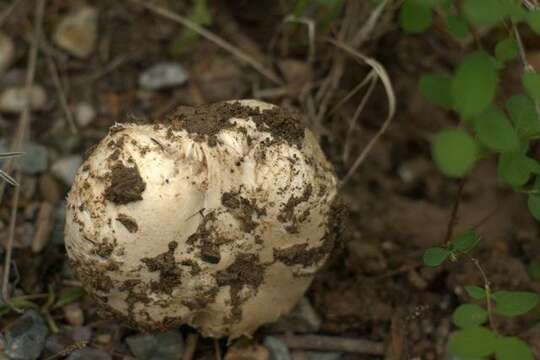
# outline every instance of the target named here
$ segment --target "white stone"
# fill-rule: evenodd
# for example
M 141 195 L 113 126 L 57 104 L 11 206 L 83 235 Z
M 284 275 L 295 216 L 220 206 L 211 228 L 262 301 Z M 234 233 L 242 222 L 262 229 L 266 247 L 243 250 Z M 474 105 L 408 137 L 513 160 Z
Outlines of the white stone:
M 75 178 L 78 169 L 82 163 L 83 160 L 81 156 L 77 155 L 72 155 L 70 156 L 64 157 L 57 160 L 52 166 L 51 171 L 55 177 L 61 180 L 67 185 L 71 185 Z
M 33 85 L 30 88 L 29 96 L 26 92 L 26 88 L 24 86 L 8 88 L 0 94 L 0 111 L 8 113 L 21 113 L 29 103 L 30 110 L 43 110 L 47 102 L 47 95 L 43 87 L 39 85 Z
M 0 33 L 0 74 L 4 73 L 9 67 L 13 62 L 15 55 L 15 47 L 11 38 L 4 34 L 5 33 Z
M 96 8 L 88 6 L 84 6 L 67 15 L 58 25 L 54 33 L 53 40 L 57 45 L 74 56 L 82 59 L 87 58 L 91 55 L 95 48 L 97 38 L 98 12 Z
M 187 74 L 179 64 L 171 63 L 161 63 L 151 67 L 142 73 L 139 78 L 139 85 L 144 88 L 151 90 L 155 90 L 177 86 L 184 84 L 188 78 Z
M 95 110 L 90 104 L 86 103 L 80 103 L 76 105 L 75 112 L 75 117 L 77 124 L 81 127 L 85 127 L 89 125 L 95 118 L 96 116 L 96 112 Z

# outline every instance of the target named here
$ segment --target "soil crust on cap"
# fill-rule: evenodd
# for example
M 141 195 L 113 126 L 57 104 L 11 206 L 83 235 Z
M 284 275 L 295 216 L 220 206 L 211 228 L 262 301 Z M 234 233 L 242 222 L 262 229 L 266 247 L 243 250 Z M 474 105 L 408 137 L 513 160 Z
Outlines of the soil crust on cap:
M 224 206 L 229 209 L 234 216 L 241 222 L 244 232 L 250 233 L 257 227 L 258 223 L 253 220 L 254 216 L 258 218 L 262 216 L 266 215 L 266 209 L 260 208 L 255 204 L 255 201 L 251 200 L 251 201 L 242 196 L 238 193 L 232 192 L 227 192 L 222 195 L 221 201 Z
M 308 244 L 298 244 L 282 249 L 273 249 L 274 260 L 289 266 L 301 265 L 303 267 L 309 267 L 318 263 L 331 254 L 337 245 L 341 243 L 340 241 L 344 226 L 344 220 L 346 217 L 347 209 L 340 199 L 336 198 L 329 209 L 327 229 L 322 239 L 322 243 L 320 246 L 308 249 Z
M 111 183 L 105 191 L 105 198 L 110 201 L 116 204 L 125 204 L 136 201 L 142 200 L 142 195 L 147 185 L 141 177 L 138 169 L 136 166 L 132 167 L 128 167 L 120 163 L 113 165 L 111 172 Z
M 240 295 L 241 290 L 246 286 L 250 287 L 256 291 L 263 282 L 264 278 L 265 266 L 259 262 L 259 256 L 255 254 L 242 253 L 237 256 L 234 262 L 225 269 L 217 273 L 216 278 L 217 282 L 220 287 L 226 286 L 230 286 L 232 313 L 232 320 L 237 321 L 241 320 L 242 314 L 241 306 L 244 301 Z
M 140 260 L 147 266 L 148 271 L 153 272 L 159 272 L 159 281 L 152 282 L 150 286 L 153 292 L 171 294 L 174 287 L 180 284 L 182 271 L 175 261 L 174 252 L 178 245 L 177 241 L 173 241 L 168 244 L 168 251 L 152 258 L 144 258 Z
M 116 219 L 118 221 L 131 233 L 134 233 L 138 231 L 138 225 L 136 221 L 131 217 L 125 214 L 120 213 Z
M 223 129 L 231 128 L 235 125 L 228 120 L 234 118 L 246 119 L 249 118 L 255 123 L 259 131 L 266 131 L 272 134 L 275 140 L 280 140 L 296 146 L 301 147 L 304 137 L 305 125 L 300 115 L 295 112 L 276 107 L 271 109 L 263 110 L 243 105 L 239 102 L 222 102 L 217 104 L 204 105 L 196 107 L 182 106 L 178 107 L 172 115 L 162 120 L 157 122 L 171 125 L 174 130 L 185 130 L 189 133 L 194 134 L 203 139 L 207 138 L 210 146 L 217 146 L 217 139 L 216 135 Z

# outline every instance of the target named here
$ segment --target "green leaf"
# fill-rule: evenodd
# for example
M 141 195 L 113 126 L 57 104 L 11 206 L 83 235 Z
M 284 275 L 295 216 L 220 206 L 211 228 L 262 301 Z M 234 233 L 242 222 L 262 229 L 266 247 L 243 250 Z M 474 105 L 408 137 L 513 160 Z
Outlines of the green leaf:
M 519 1 L 513 0 L 515 1 L 511 1 L 510 0 L 508 13 L 512 22 L 516 23 L 516 24 L 522 21 L 526 20 L 526 19 L 528 12 L 521 4 L 521 1 L 517 0 Z
M 210 25 L 212 21 L 212 17 L 206 0 L 196 0 L 194 5 L 190 19 L 194 22 L 200 25 Z
M 447 108 L 452 108 L 451 78 L 451 77 L 447 75 L 437 74 L 428 74 L 421 77 L 419 86 L 421 94 L 429 101 L 437 105 Z
M 426 250 L 423 256 L 423 260 L 424 264 L 431 267 L 435 267 L 441 265 L 448 257 L 451 254 L 449 250 L 439 247 L 434 247 Z
M 517 134 L 505 114 L 501 110 L 494 106 L 490 106 L 489 108 L 474 118 L 474 125 L 478 138 L 483 145 L 492 150 L 498 152 L 509 152 L 518 150 L 520 144 Z
M 478 147 L 474 140 L 468 133 L 463 130 L 455 129 L 448 129 L 440 132 L 434 137 L 432 144 L 432 154 L 435 162 L 441 171 L 446 175 L 452 177 L 461 177 L 467 173 L 477 160 L 478 152 Z
M 451 243 L 453 250 L 463 252 L 467 252 L 474 248 L 479 242 L 479 238 L 474 231 L 468 231 L 458 236 L 455 240 L 454 239 Z
M 60 308 L 77 300 L 83 296 L 85 292 L 82 288 L 73 288 L 63 292 L 62 292 L 58 299 L 53 308 Z
M 454 106 L 465 119 L 478 114 L 485 110 L 491 103 L 495 95 L 498 75 L 495 65 L 495 60 L 484 52 L 479 51 L 466 56 L 461 64 L 459 65 L 452 81 L 452 94 Z
M 486 292 L 484 288 L 477 286 L 471 285 L 469 286 L 465 286 L 465 290 L 466 290 L 469 296 L 476 300 L 481 300 L 486 298 Z
M 495 55 L 498 60 L 502 62 L 507 62 L 517 57 L 519 52 L 518 45 L 514 38 L 507 38 L 499 42 L 498 42 L 495 48 Z
M 540 195 L 532 194 L 530 194 L 528 198 L 528 207 L 529 211 L 534 218 L 539 221 L 540 221 Z
M 540 74 L 533 71 L 525 71 L 522 77 L 522 82 L 525 89 L 530 96 L 536 101 L 540 101 Z
M 488 319 L 488 314 L 486 310 L 479 306 L 474 304 L 463 304 L 458 307 L 454 312 L 452 317 L 455 325 L 463 329 L 472 327 L 476 327 L 481 325 Z
M 540 119 L 539 119 L 534 101 L 530 97 L 523 95 L 514 95 L 507 101 L 506 106 L 512 121 L 519 135 L 520 136 L 528 139 L 532 137 L 536 137 L 540 136 Z
M 498 169 L 498 176 L 511 186 L 515 188 L 518 188 L 524 185 L 529 180 L 531 172 L 531 159 L 521 152 L 511 152 L 509 153 L 504 153 L 499 156 Z
M 495 334 L 489 330 L 483 327 L 471 327 L 459 331 L 453 335 L 450 339 L 448 347 L 450 353 L 456 356 L 463 357 L 479 357 L 488 356 L 494 352 L 496 348 L 497 338 Z
M 463 11 L 470 21 L 477 25 L 493 25 L 501 21 L 504 17 L 508 15 L 508 9 L 504 1 L 498 0 L 465 0 L 463 4 Z
M 429 28 L 432 22 L 432 10 L 430 6 L 414 0 L 405 0 L 405 1 L 401 8 L 400 15 L 400 23 L 404 31 L 411 33 L 419 33 L 423 32 Z
M 536 307 L 539 302 L 540 298 L 537 293 L 527 292 L 503 291 L 498 291 L 493 294 L 493 298 L 496 302 L 495 311 L 497 314 L 509 317 L 523 315 Z
M 533 281 L 540 281 L 540 261 L 533 261 L 529 264 L 528 268 L 528 272 L 530 277 Z
M 495 356 L 497 360 L 534 360 L 534 356 L 528 344 L 521 340 L 515 337 L 501 337 L 497 339 L 496 349 L 495 352 Z
M 34 303 L 28 300 L 19 298 L 14 298 L 12 299 L 11 300 L 11 305 L 17 309 L 28 309 L 30 308 L 36 309 L 40 308 Z M 6 315 L 7 314 L 13 310 L 8 306 L 6 305 L 0 305 L 0 316 Z
M 169 44 L 168 50 L 171 55 L 175 57 L 180 57 L 194 45 L 199 37 L 199 34 L 192 30 L 186 29 L 178 35 L 172 38 Z M 210 25 L 212 22 L 212 17 L 206 0 L 195 0 L 189 19 L 193 22 L 202 26 Z
M 529 169 L 533 174 L 540 174 L 540 163 L 533 159 L 527 157 L 527 158 Z
M 459 16 L 450 15 L 447 19 L 447 27 L 449 32 L 453 35 L 458 38 L 463 38 L 469 35 L 470 31 L 469 32 L 469 27 L 466 20 L 463 17 Z
M 540 9 L 539 9 L 532 11 L 528 12 L 526 16 L 526 20 L 530 27 L 535 33 L 540 34 Z

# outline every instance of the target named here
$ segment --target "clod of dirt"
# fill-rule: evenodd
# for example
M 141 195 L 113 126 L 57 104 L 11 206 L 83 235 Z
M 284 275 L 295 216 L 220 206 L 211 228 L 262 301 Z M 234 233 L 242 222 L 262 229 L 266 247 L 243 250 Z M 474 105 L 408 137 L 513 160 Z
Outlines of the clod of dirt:
M 251 335 L 259 326 L 274 321 L 291 310 L 309 286 L 315 273 L 324 263 L 334 247 L 338 224 L 335 214 L 336 180 L 333 169 L 324 156 L 311 131 L 305 128 L 299 115 L 266 103 L 244 100 L 192 108 L 182 107 L 165 119 L 153 122 L 128 122 L 115 126 L 93 150 L 80 168 L 68 198 L 66 232 L 66 247 L 75 270 L 86 289 L 107 312 L 135 327 L 147 330 L 160 330 L 185 324 L 195 327 L 204 335 L 214 337 Z

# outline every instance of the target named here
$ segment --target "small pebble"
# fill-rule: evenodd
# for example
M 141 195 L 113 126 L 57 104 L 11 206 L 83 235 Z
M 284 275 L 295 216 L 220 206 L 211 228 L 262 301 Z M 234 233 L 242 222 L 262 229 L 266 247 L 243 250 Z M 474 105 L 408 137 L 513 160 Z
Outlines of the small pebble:
M 47 102 L 47 95 L 43 87 L 36 85 L 32 85 L 30 88 L 30 94 L 28 97 L 25 86 L 8 88 L 0 94 L 0 112 L 13 113 L 15 114 L 23 112 L 28 103 L 31 110 L 43 110 Z
M 39 207 L 38 215 L 35 221 L 35 225 L 36 227 L 32 243 L 32 249 L 33 253 L 38 253 L 42 251 L 47 245 L 51 237 L 52 230 L 54 229 L 54 214 L 55 210 L 54 206 L 50 203 L 46 202 L 42 202 Z
M 264 340 L 263 345 L 269 350 L 270 354 L 270 360 L 290 360 L 290 356 L 289 349 L 283 341 L 278 338 L 271 336 L 267 336 Z
M 113 356 L 103 351 L 91 348 L 82 348 L 84 349 L 77 350 L 70 354 L 65 360 L 111 360 Z
M 134 356 L 139 360 L 180 360 L 183 353 L 184 345 L 182 335 L 176 331 L 171 331 L 167 332 L 155 334 L 136 335 L 126 338 L 127 345 Z
M 44 146 L 30 142 L 23 145 L 21 151 L 24 152 L 24 155 L 15 158 L 15 162 L 19 167 L 24 174 L 33 175 L 42 172 L 47 169 L 48 161 L 48 149 Z M 10 148 L 4 139 L 0 139 L 0 153 L 5 152 L 9 152 Z M 2 162 L 0 160 L 0 165 Z
M 153 66 L 142 73 L 139 78 L 139 85 L 144 88 L 151 90 L 155 90 L 177 86 L 184 84 L 188 78 L 187 74 L 179 64 L 171 63 L 161 63 Z
M 84 59 L 89 57 L 95 49 L 97 38 L 98 12 L 95 7 L 85 6 L 78 9 L 64 17 L 58 25 L 54 33 L 53 38 L 55 44 L 68 52 L 72 55 L 79 58 Z
M 73 155 L 61 158 L 54 162 L 51 168 L 52 174 L 60 180 L 62 180 L 65 184 L 69 186 L 73 183 L 78 169 L 82 163 L 82 157 L 79 155 Z
M 3 33 L 0 33 L 0 75 L 4 73 L 9 67 L 12 64 L 15 57 L 15 47 L 13 42 L 10 37 Z
M 342 353 L 334 352 L 306 352 L 306 356 L 308 360 L 337 360 L 341 359 L 342 355 Z
M 90 104 L 86 103 L 79 103 L 76 107 L 74 113 L 77 124 L 81 127 L 85 127 L 89 125 L 94 120 L 96 116 L 96 112 L 95 110 Z
M 233 346 L 229 347 L 225 356 L 224 360 L 270 360 L 270 353 L 267 348 L 256 343 L 246 342 L 242 340 L 236 342 Z
M 39 177 L 38 184 L 39 192 L 43 200 L 53 204 L 57 203 L 63 198 L 59 183 L 57 181 L 54 177 L 47 173 L 45 173 Z
M 316 313 L 308 299 L 304 297 L 289 314 L 283 316 L 275 323 L 268 327 L 274 332 L 285 332 L 289 331 L 297 333 L 314 333 L 318 332 L 321 326 L 321 320 L 318 314 Z
M 44 348 L 46 337 L 48 333 L 48 329 L 44 321 L 38 312 L 34 310 L 28 310 L 9 327 L 5 330 L 5 352 L 11 360 L 31 360 L 38 359 Z
M 60 352 L 71 346 L 75 343 L 84 343 L 89 342 L 92 336 L 92 330 L 88 327 L 76 327 L 74 328 L 67 326 L 61 329 L 58 333 L 50 335 L 46 341 L 45 348 L 51 353 L 55 354 Z
M 23 146 L 22 150 L 25 154 L 17 160 L 20 165 L 21 171 L 26 174 L 33 175 L 43 172 L 47 169 L 48 161 L 48 149 L 44 146 L 38 144 L 32 143 L 28 143 Z
M 109 333 L 103 333 L 96 335 L 95 339 L 97 343 L 104 345 L 107 345 L 111 343 L 112 339 L 112 335 Z
M 72 303 L 63 307 L 64 315 L 66 320 L 70 325 L 77 326 L 82 326 L 84 323 L 84 314 L 79 304 L 77 303 Z

